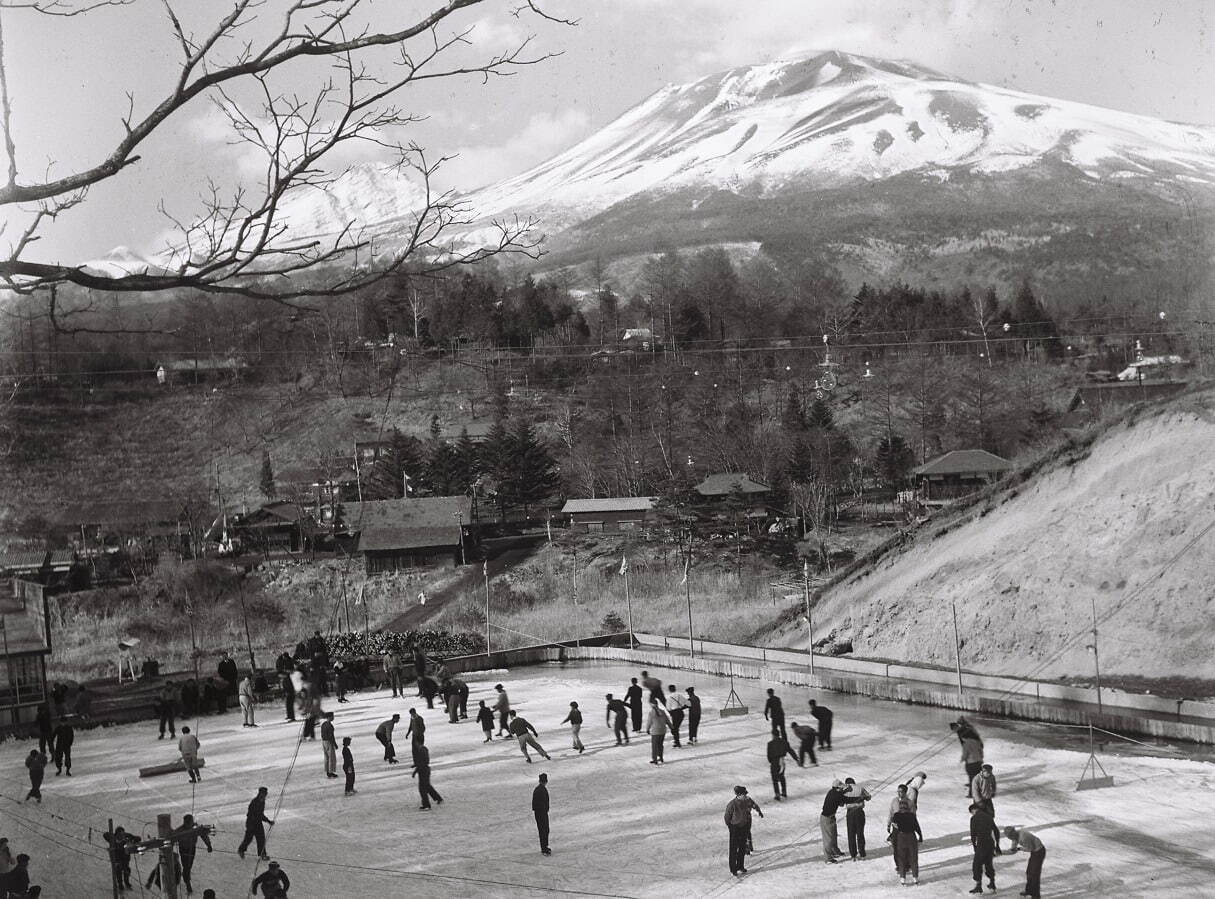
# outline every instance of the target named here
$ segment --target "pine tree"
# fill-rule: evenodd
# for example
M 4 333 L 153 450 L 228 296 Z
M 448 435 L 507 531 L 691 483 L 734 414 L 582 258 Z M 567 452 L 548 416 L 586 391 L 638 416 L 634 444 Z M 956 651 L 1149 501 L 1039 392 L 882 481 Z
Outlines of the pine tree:
M 431 442 L 426 465 L 426 477 L 431 491 L 436 495 L 452 495 L 463 491 L 457 488 L 458 475 L 456 455 L 453 447 L 439 439 Z
M 276 495 L 276 487 L 270 455 L 268 450 L 263 450 L 263 455 L 259 483 L 260 490 L 264 497 L 269 500 L 273 500 Z
M 902 486 L 914 463 L 914 454 L 902 436 L 895 432 L 878 439 L 875 451 L 874 460 L 879 474 L 886 485 L 896 489 Z
M 796 385 L 791 385 L 785 406 L 782 423 L 786 430 L 795 431 L 803 430 L 806 426 L 806 421 L 801 402 L 800 396 Z
M 496 419 L 479 450 L 480 473 L 496 481 L 496 496 L 500 516 L 504 516 L 508 497 L 508 483 L 511 469 L 510 465 L 512 453 L 513 438 L 502 419 Z
M 454 448 L 452 460 L 456 492 L 464 494 L 469 492 L 480 473 L 478 447 L 470 438 L 466 428 L 461 431 L 460 436 Z
M 834 429 L 834 417 L 830 408 L 824 399 L 816 398 L 806 418 L 806 423 L 809 428 L 828 431 Z
M 531 426 L 525 420 L 520 420 L 510 434 L 509 469 L 506 494 L 511 501 L 522 506 L 526 515 L 530 508 L 551 497 L 560 485 L 558 468 L 555 460 L 543 442 L 539 440 Z

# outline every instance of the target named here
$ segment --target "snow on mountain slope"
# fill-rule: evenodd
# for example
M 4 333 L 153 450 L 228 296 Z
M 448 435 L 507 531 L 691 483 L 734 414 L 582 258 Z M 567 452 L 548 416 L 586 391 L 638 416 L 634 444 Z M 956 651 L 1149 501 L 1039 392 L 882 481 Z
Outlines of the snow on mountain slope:
M 130 275 L 155 274 L 165 274 L 166 270 L 128 247 L 121 245 L 116 247 L 103 257 L 84 264 L 82 268 L 86 273 L 109 278 L 119 278 Z
M 1186 176 L 1215 187 L 1215 128 L 1180 124 L 953 79 L 919 67 L 830 52 L 799 60 L 735 69 L 687 84 L 666 86 L 581 143 L 523 174 L 472 193 L 469 199 L 482 217 L 514 211 L 537 212 L 558 228 L 640 193 L 696 187 L 769 195 L 792 183 L 810 187 L 886 178 L 903 172 L 959 169 L 989 174 L 1027 166 L 1054 157 L 1097 177 Z

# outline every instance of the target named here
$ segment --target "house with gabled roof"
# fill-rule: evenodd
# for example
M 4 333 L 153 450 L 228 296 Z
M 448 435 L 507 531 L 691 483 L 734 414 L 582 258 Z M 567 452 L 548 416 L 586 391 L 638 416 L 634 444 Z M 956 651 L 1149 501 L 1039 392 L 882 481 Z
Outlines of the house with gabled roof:
M 342 506 L 344 528 L 356 537 L 356 551 L 364 557 L 367 574 L 371 575 L 428 566 L 459 564 L 466 560 L 469 533 L 472 522 L 472 498 L 464 495 L 409 498 L 347 503 Z
M 920 500 L 926 503 L 943 503 L 971 494 L 998 480 L 1014 468 L 1012 462 L 980 448 L 951 451 L 913 470 L 913 475 L 919 485 Z
M 610 497 L 571 499 L 564 504 L 560 514 L 567 517 L 572 530 L 589 533 L 618 532 L 639 529 L 654 521 L 654 497 Z

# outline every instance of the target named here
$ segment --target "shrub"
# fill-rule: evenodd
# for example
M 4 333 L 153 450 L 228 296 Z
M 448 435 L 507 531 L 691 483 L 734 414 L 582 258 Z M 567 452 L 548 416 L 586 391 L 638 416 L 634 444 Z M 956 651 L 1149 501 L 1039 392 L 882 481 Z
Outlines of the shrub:
M 627 627 L 626 623 L 617 612 L 612 611 L 605 614 L 602 620 L 601 626 L 604 633 L 618 633 L 624 631 Z

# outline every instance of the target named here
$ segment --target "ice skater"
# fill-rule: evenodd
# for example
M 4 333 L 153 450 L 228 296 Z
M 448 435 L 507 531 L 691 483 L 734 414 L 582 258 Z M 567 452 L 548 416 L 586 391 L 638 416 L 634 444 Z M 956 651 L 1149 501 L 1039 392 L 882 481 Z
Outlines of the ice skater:
M 324 761 L 324 770 L 327 778 L 337 778 L 337 746 L 333 721 L 335 713 L 329 712 L 324 714 L 320 730 Z
M 631 710 L 632 730 L 635 734 L 641 732 L 643 723 L 643 690 L 638 683 L 638 679 L 633 677 L 625 695 L 625 699 Z
M 375 734 L 376 739 L 384 746 L 384 761 L 390 764 L 398 764 L 392 740 L 393 730 L 396 724 L 400 721 L 399 713 L 394 713 L 390 718 L 380 723 L 376 729 Z
M 512 710 L 509 715 L 508 733 L 517 738 L 519 746 L 528 764 L 533 762 L 528 751 L 529 746 L 533 747 L 547 760 L 552 760 L 550 756 L 537 741 L 538 734 L 534 727 L 525 719 L 519 716 Z
M 418 778 L 418 787 L 421 803 L 418 810 L 431 810 L 430 799 L 434 799 L 437 804 L 442 804 L 443 800 L 431 784 L 431 774 L 429 748 L 422 744 L 418 744 L 414 752 L 414 766 L 410 776 Z
M 820 750 L 831 750 L 831 734 L 833 723 L 833 713 L 829 708 L 820 705 L 812 698 L 808 703 L 811 715 L 815 718 L 818 725 L 818 741 Z
M 797 759 L 799 767 L 805 767 L 805 759 L 808 754 L 811 764 L 817 766 L 817 760 L 814 750 L 814 746 L 817 735 L 816 730 L 808 725 L 800 725 L 795 721 L 790 724 L 794 735 L 798 740 L 798 750 Z
M 988 764 L 983 764 L 979 772 L 972 781 L 971 790 L 973 800 L 981 806 L 992 820 L 992 831 L 994 842 L 994 854 L 999 855 L 1003 854 L 999 843 L 1000 832 L 995 823 L 994 797 L 997 791 L 997 783 L 992 766 Z
M 24 801 L 28 802 L 32 797 L 41 805 L 42 798 L 40 790 L 44 777 L 46 767 L 48 762 L 46 754 L 32 748 L 25 761 L 31 786 Z
M 738 785 L 734 787 L 734 797 L 727 805 L 724 817 L 725 823 L 729 831 L 729 867 L 731 875 L 746 874 L 745 858 L 750 840 L 750 833 L 752 821 L 752 811 L 764 818 L 761 808 L 749 797 L 746 786 Z
M 497 693 L 497 697 L 493 709 L 497 712 L 499 728 L 497 736 L 501 737 L 509 733 L 510 709 L 510 704 L 508 696 L 502 684 L 498 683 L 494 688 Z
M 972 791 L 972 783 L 981 770 L 983 765 L 984 750 L 982 742 L 976 734 L 964 736 L 959 735 L 961 747 L 961 762 L 964 767 L 966 782 L 966 798 L 973 798 Z
M 774 728 L 766 750 L 774 792 L 774 800 L 780 801 L 788 796 L 785 772 L 785 757 L 789 756 L 796 760 L 796 756 L 786 742 Z
M 538 785 L 534 788 L 532 798 L 532 808 L 536 823 L 541 852 L 545 856 L 551 855 L 551 850 L 549 844 L 549 822 L 550 798 L 547 787 L 548 777 L 547 773 L 540 773 L 538 777 Z
M 392 691 L 392 697 L 396 698 L 399 694 L 403 696 L 403 684 L 401 674 L 401 663 L 399 655 L 393 649 L 389 649 L 384 652 L 382 665 L 386 680 Z
M 698 741 L 698 731 L 701 718 L 701 701 L 692 686 L 685 689 L 687 697 L 688 743 L 695 745 Z
M 485 700 L 480 700 L 476 720 L 480 724 L 484 737 L 483 743 L 488 743 L 492 741 L 494 725 L 494 716 L 493 712 L 486 704 Z
M 103 833 L 102 837 L 108 845 L 107 850 L 113 873 L 114 884 L 119 891 L 132 889 L 131 878 L 129 846 L 138 842 L 137 838 L 128 834 L 123 827 L 119 826 L 112 833 Z
M 665 698 L 661 680 L 650 675 L 648 671 L 641 671 L 641 683 L 642 687 L 649 691 L 649 699 L 656 700 L 661 704 L 665 706 Z
M 777 696 L 773 688 L 768 688 L 766 692 L 768 697 L 765 703 L 764 714 L 765 719 L 770 721 L 773 734 L 779 734 L 782 740 L 787 742 L 788 738 L 785 726 L 785 715 L 781 699 Z
M 628 708 L 622 700 L 616 699 L 609 692 L 606 696 L 607 703 L 605 725 L 613 727 L 616 745 L 626 745 L 630 742 L 628 728 Z
M 57 776 L 66 770 L 66 776 L 71 777 L 72 758 L 71 753 L 75 735 L 73 726 L 65 720 L 60 720 L 54 731 L 54 742 L 53 757 Z
M 197 852 L 198 840 L 202 840 L 208 853 L 213 853 L 213 846 L 206 831 L 196 827 L 193 815 L 187 814 L 183 816 L 182 826 L 172 835 L 178 844 L 181 866 L 181 872 L 180 881 L 186 885 L 187 893 L 193 893 L 191 875 Z
M 845 796 L 845 822 L 850 856 L 853 861 L 864 860 L 866 856 L 866 847 L 865 828 L 866 822 L 865 803 L 873 797 L 862 785 L 857 784 L 853 778 L 847 777 L 844 782 L 846 787 Z
M 243 719 L 242 726 L 247 727 L 257 727 L 255 720 L 255 697 L 252 673 L 249 673 L 241 681 L 239 687 L 239 702 L 242 712 Z
M 651 697 L 650 702 L 650 711 L 646 723 L 646 732 L 651 736 L 651 756 L 650 765 L 664 765 L 664 744 L 667 731 L 671 724 L 671 720 L 666 709 L 657 698 Z
M 1043 842 L 1026 828 L 1010 827 L 1005 827 L 1003 833 L 1011 842 L 1009 852 L 1026 851 L 1029 855 L 1026 868 L 1026 882 L 1024 891 L 1018 895 L 1030 899 L 1040 899 L 1040 888 L 1041 874 L 1046 854 L 1046 850 Z
M 415 709 L 409 709 L 410 722 L 406 734 L 411 740 L 411 756 L 416 760 L 417 749 L 424 744 L 426 726 L 425 721 Z
M 899 811 L 894 814 L 891 820 L 894 837 L 894 852 L 900 881 L 905 885 L 918 885 L 918 845 L 924 840 L 916 813 L 912 811 L 910 801 L 904 799 L 899 802 Z
M 671 729 L 673 740 L 673 746 L 677 748 L 681 746 L 679 729 L 685 717 L 685 703 L 683 697 L 678 693 L 676 685 L 669 685 L 666 706 L 671 719 Z
M 175 720 L 176 691 L 171 681 L 167 681 L 158 695 L 156 707 L 159 719 L 159 734 L 158 739 L 163 740 L 165 736 L 166 725 L 169 732 L 170 739 L 176 739 Z
M 846 787 L 843 781 L 836 779 L 826 794 L 820 818 L 820 831 L 825 862 L 835 863 L 843 854 L 838 845 L 838 830 L 836 817 L 841 806 L 845 804 L 845 797 Z
M 271 861 L 266 871 L 252 881 L 250 893 L 255 896 L 260 886 L 264 899 L 283 899 L 287 896 L 290 885 L 290 881 L 286 873 L 280 866 L 277 861 Z
M 181 736 L 178 741 L 178 750 L 189 777 L 190 783 L 198 783 L 201 779 L 199 760 L 201 746 L 197 737 L 193 734 L 188 726 L 183 726 L 181 730 Z
M 266 833 L 264 825 L 269 824 L 272 828 L 274 821 L 265 816 L 265 806 L 269 791 L 267 787 L 260 787 L 256 796 L 250 801 L 246 815 L 244 836 L 237 850 L 239 856 L 243 859 L 250 844 L 255 841 L 258 855 L 261 860 L 268 860 L 270 856 L 266 855 Z
M 994 879 L 994 863 L 995 843 L 993 839 L 994 820 L 984 807 L 979 802 L 974 802 L 968 807 L 971 814 L 970 827 L 970 838 L 973 851 L 972 874 L 974 886 L 969 892 L 973 894 L 983 893 L 982 876 L 986 873 L 989 887 L 992 892 L 997 891 Z
M 570 702 L 570 710 L 565 719 L 562 720 L 561 724 L 568 723 L 571 725 L 572 737 L 572 748 L 576 750 L 581 754 L 585 748 L 580 738 L 580 732 L 583 721 L 583 718 L 576 701 Z
M 345 790 L 344 795 L 349 796 L 356 793 L 355 784 L 355 766 L 352 751 L 350 747 L 351 743 L 351 737 L 343 737 L 343 744 L 342 752 L 343 764 L 343 771 L 345 775 Z

